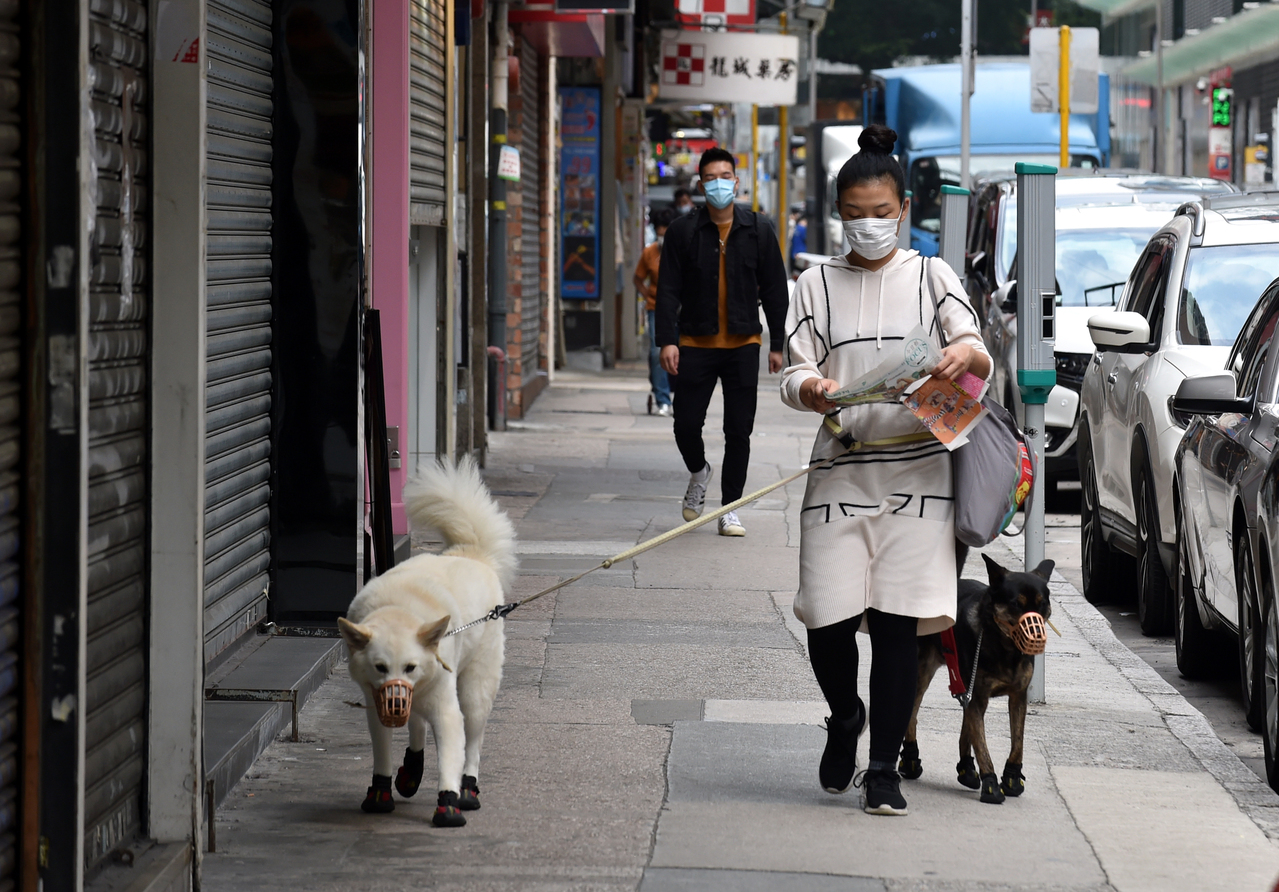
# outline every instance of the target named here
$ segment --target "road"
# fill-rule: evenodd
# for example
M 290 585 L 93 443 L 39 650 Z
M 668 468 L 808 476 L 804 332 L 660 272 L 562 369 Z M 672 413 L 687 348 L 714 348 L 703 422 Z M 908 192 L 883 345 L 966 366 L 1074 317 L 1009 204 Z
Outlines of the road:
M 1217 676 L 1208 680 L 1192 681 L 1184 678 L 1177 672 L 1174 640 L 1170 637 L 1151 638 L 1143 635 L 1138 624 L 1135 602 L 1095 605 L 1110 622 L 1116 637 L 1154 669 L 1206 717 L 1217 734 L 1254 773 L 1265 780 L 1263 745 L 1261 735 L 1249 729 L 1244 719 L 1238 693 L 1239 683 L 1237 667 L 1229 658 Z M 1046 502 L 1046 555 L 1055 561 L 1058 570 L 1082 592 L 1079 521 L 1079 485 L 1075 482 L 1062 482 L 1057 494 Z M 1234 653 L 1229 648 L 1222 648 L 1225 654 Z

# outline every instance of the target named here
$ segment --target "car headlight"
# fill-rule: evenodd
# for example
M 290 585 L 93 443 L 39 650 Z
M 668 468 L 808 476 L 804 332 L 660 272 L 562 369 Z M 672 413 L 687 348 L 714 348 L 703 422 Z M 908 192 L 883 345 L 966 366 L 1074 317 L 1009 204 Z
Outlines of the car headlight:
M 1092 358 L 1092 354 L 1055 353 L 1055 365 L 1057 377 L 1057 383 L 1077 392 L 1081 390 L 1084 375 Z

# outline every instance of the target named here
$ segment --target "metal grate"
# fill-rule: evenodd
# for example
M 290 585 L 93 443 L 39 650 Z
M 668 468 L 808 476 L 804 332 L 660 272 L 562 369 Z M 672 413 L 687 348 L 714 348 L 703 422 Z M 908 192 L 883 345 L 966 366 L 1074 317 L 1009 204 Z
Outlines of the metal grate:
M 444 218 L 445 190 L 445 113 L 446 8 L 442 0 L 410 0 L 410 222 L 423 225 L 442 225 Z
M 543 115 L 540 106 L 538 51 L 526 40 L 521 46 L 520 64 L 521 132 L 521 283 L 520 350 L 522 381 L 526 383 L 536 376 L 539 364 L 539 345 L 544 293 L 541 283 L 542 248 L 541 243 L 540 161 L 540 134 Z

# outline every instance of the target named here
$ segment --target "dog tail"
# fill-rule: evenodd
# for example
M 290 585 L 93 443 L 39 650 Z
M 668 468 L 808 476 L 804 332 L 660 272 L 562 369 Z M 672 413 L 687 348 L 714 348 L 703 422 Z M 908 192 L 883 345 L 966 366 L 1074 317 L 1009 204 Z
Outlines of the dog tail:
M 514 526 L 493 499 L 471 458 L 465 456 L 455 464 L 445 461 L 435 465 L 421 465 L 405 486 L 404 501 L 411 527 L 415 530 L 430 528 L 440 531 L 445 540 L 448 551 L 465 551 L 486 562 L 497 573 L 504 590 L 508 590 L 514 579 L 517 563 Z

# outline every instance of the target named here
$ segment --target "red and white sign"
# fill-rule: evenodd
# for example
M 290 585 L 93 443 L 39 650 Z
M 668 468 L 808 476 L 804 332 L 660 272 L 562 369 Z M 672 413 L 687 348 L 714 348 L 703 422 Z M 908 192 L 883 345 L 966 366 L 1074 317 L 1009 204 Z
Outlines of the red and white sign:
M 753 26 L 756 22 L 755 0 L 678 0 L 676 9 L 677 19 L 682 24 L 695 27 Z
M 705 103 L 727 103 L 740 102 L 771 106 L 788 106 L 796 104 L 799 54 L 799 37 L 792 35 L 761 34 L 726 31 L 669 31 L 662 34 L 659 99 Z
M 706 49 L 705 44 L 671 43 L 663 45 L 661 84 L 666 85 L 693 86 L 698 87 L 704 86 L 705 76 Z

